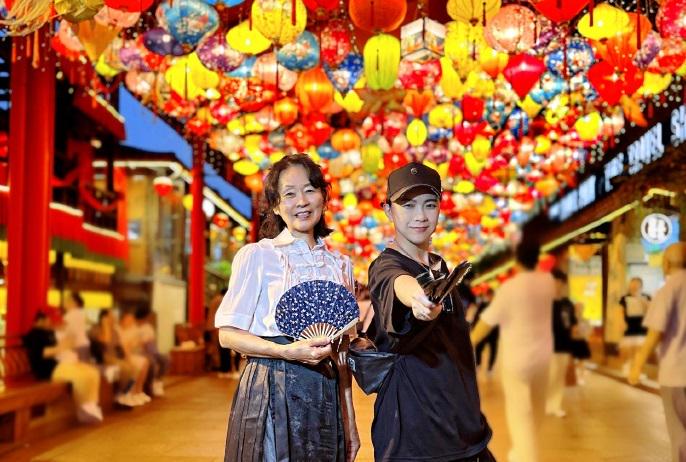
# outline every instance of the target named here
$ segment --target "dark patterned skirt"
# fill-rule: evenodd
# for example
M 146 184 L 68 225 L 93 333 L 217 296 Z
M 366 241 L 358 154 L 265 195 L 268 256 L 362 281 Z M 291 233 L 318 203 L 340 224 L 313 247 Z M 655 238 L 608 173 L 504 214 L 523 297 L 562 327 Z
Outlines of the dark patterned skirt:
M 338 382 L 332 366 L 326 360 L 316 367 L 274 359 L 260 358 L 249 358 L 248 363 L 241 376 L 238 388 L 235 393 L 231 410 L 225 452 L 225 462 L 269 462 L 344 461 L 345 446 L 342 420 L 339 403 Z

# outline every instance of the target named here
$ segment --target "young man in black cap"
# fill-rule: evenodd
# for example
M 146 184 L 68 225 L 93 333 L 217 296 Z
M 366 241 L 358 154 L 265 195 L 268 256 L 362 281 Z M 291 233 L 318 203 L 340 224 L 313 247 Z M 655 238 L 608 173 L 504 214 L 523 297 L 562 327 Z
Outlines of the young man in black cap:
M 369 267 L 369 288 L 374 311 L 374 319 L 367 334 L 381 350 L 400 354 L 377 395 L 372 435 L 376 461 L 412 461 L 489 462 L 495 460 L 487 448 L 491 435 L 491 430 L 481 412 L 475 372 L 474 354 L 469 338 L 469 327 L 456 289 L 440 304 L 432 304 L 415 278 L 420 274 L 429 272 L 435 277 L 448 273 L 448 267 L 440 256 L 429 251 L 432 236 L 438 223 L 441 188 L 441 179 L 436 171 L 418 163 L 411 163 L 390 173 L 385 211 L 395 228 L 395 239 Z

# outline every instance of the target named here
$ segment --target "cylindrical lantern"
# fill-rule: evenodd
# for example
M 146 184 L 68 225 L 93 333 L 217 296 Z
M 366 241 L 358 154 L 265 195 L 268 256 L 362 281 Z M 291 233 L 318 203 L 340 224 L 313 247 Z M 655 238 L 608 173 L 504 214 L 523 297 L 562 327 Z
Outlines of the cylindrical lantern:
M 400 43 L 398 39 L 388 34 L 378 34 L 367 41 L 364 48 L 364 68 L 368 87 L 373 90 L 387 90 L 392 88 L 397 78 L 401 54 Z
M 407 4 L 406 0 L 349 0 L 349 14 L 352 21 L 358 28 L 370 32 L 378 31 L 389 32 L 398 28 L 402 23 L 407 12 Z

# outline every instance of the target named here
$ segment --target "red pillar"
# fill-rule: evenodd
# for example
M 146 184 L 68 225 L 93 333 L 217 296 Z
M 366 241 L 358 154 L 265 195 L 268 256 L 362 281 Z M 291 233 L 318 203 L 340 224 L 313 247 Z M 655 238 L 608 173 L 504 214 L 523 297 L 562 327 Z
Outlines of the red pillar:
M 46 305 L 49 286 L 49 205 L 51 198 L 51 182 L 53 165 L 55 108 L 55 63 L 49 47 L 39 49 L 43 54 L 39 60 L 25 57 L 11 64 L 11 100 L 9 146 L 10 153 L 8 239 L 8 291 L 7 336 L 15 336 L 25 333 L 32 324 L 35 313 Z M 38 33 L 42 43 L 49 43 L 45 27 Z M 25 38 L 14 38 L 16 48 L 27 43 Z M 39 66 L 34 69 L 32 61 Z
M 203 171 L 204 159 L 204 149 L 201 142 L 195 142 L 193 146 L 193 159 L 191 193 L 193 200 L 191 215 L 191 249 L 189 269 L 188 322 L 192 324 L 204 323 L 205 318 L 204 294 L 205 280 L 204 268 L 205 260 L 205 217 L 202 209 L 204 181 Z

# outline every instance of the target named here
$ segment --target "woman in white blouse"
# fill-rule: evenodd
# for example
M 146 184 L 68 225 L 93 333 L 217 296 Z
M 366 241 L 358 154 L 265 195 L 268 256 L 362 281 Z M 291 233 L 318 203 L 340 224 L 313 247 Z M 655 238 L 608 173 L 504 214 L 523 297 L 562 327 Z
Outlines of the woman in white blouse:
M 328 338 L 290 342 L 278 329 L 275 322 L 275 308 L 283 293 L 298 283 L 311 280 L 330 280 L 352 288 L 353 283 L 350 259 L 327 249 L 322 239 L 332 231 L 325 226 L 324 213 L 329 187 L 320 168 L 306 154 L 286 156 L 274 165 L 265 181 L 265 219 L 261 228 L 261 241 L 243 247 L 235 256 L 228 290 L 216 314 L 215 326 L 220 329 L 219 337 L 221 345 L 249 356 L 248 363 L 241 376 L 231 409 L 224 461 L 353 461 L 359 448 L 359 441 L 352 402 L 351 377 L 347 368 L 344 350 L 334 354 Z

